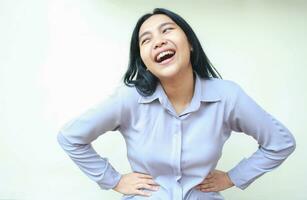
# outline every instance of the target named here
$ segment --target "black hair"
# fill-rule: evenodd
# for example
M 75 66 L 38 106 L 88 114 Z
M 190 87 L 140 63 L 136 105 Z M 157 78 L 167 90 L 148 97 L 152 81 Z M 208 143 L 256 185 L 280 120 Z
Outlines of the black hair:
M 173 20 L 184 32 L 193 50 L 190 57 L 191 62 L 193 70 L 202 78 L 209 79 L 213 77 L 222 79 L 221 75 L 217 71 L 213 66 L 207 57 L 202 48 L 201 44 L 198 39 L 196 35 L 188 23 L 181 17 L 177 14 L 169 10 L 162 8 L 155 8 L 152 13 L 147 13 L 140 17 L 136 24 L 132 34 L 130 45 L 130 51 L 128 68 L 123 78 L 125 85 L 131 87 L 135 86 L 138 92 L 143 96 L 149 96 L 153 94 L 156 88 L 157 84 L 159 80 L 156 76 L 146 69 L 147 68 L 143 62 L 140 55 L 139 40 L 138 36 L 141 25 L 150 17 L 157 14 L 163 14 L 167 16 Z

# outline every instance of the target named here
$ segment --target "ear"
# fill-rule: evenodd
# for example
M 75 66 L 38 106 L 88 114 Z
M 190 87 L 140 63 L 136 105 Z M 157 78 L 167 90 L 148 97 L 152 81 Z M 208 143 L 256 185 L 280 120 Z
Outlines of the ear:
M 193 48 L 191 44 L 189 44 L 190 50 L 192 52 L 193 52 Z

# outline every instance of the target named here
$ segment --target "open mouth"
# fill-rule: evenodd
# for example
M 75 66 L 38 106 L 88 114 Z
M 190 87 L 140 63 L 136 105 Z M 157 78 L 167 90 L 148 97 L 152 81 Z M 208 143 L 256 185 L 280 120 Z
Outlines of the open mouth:
M 155 61 L 158 63 L 163 64 L 169 62 L 174 56 L 176 52 L 173 50 L 167 50 L 165 51 L 164 51 L 160 53 L 155 57 Z

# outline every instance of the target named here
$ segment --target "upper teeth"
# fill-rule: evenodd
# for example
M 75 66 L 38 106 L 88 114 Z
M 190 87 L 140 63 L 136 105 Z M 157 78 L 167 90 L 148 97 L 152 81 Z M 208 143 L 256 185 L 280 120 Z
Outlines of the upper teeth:
M 169 50 L 162 52 L 157 56 L 157 61 L 158 61 L 164 56 L 168 54 L 174 54 L 174 52 Z

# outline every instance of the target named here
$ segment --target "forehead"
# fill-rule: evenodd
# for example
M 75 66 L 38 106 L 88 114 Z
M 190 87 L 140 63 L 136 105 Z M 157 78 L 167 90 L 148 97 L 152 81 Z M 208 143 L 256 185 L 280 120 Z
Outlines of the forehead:
M 139 31 L 139 35 L 147 31 L 155 30 L 154 29 L 158 28 L 160 24 L 167 22 L 171 22 L 175 24 L 175 22 L 170 18 L 166 15 L 162 14 L 155 14 L 157 15 L 153 15 L 146 20 L 144 22 L 141 26 Z

